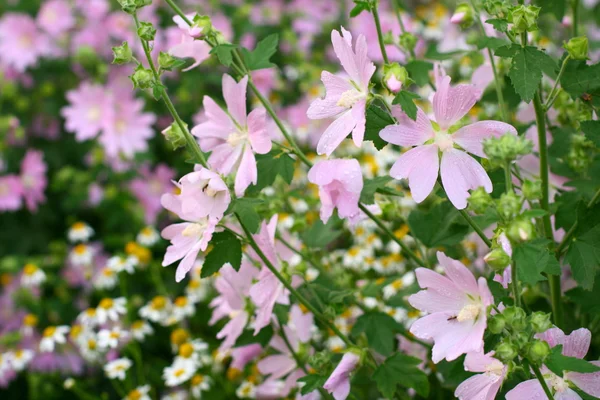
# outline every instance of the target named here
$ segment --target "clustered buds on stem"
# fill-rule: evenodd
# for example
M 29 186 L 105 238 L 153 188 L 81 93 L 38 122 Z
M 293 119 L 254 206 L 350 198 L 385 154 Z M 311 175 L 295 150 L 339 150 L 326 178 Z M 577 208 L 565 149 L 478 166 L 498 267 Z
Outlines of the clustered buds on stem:
M 499 138 L 494 137 L 484 140 L 483 145 L 484 152 L 487 156 L 492 167 L 503 167 L 522 156 L 526 155 L 532 152 L 533 148 L 533 144 L 531 141 L 519 136 L 509 134 L 505 134 Z
M 519 5 L 512 8 L 508 16 L 508 21 L 513 23 L 512 31 L 519 34 L 521 33 L 537 31 L 538 29 L 537 25 L 537 21 L 541 8 L 537 6 L 527 5 Z

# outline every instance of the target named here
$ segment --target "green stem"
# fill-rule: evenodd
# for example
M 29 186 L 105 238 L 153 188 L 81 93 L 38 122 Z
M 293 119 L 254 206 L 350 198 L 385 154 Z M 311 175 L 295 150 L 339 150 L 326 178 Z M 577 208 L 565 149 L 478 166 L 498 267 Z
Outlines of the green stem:
M 518 307 L 522 306 L 521 305 L 520 292 L 519 287 L 519 283 L 517 275 L 517 267 L 516 262 L 513 261 L 511 265 L 511 283 L 515 305 Z
M 551 392 L 546 383 L 545 379 L 544 379 L 538 366 L 532 363 L 530 366 L 534 372 L 535 375 L 549 400 L 554 400 L 554 398 Z
M 538 134 L 540 163 L 540 176 L 542 183 L 542 198 L 540 202 L 541 208 L 547 212 L 543 219 L 543 223 L 545 235 L 550 242 L 550 251 L 554 251 L 555 244 L 550 216 L 549 201 L 549 178 L 548 149 L 546 137 L 545 112 L 540 97 L 540 89 L 535 95 L 533 100 Z M 561 287 L 560 276 L 554 275 L 548 275 L 550 290 L 554 323 L 561 329 L 563 325 L 563 318 L 561 298 Z
M 398 2 L 400 0 L 392 0 L 392 3 L 394 8 L 394 12 L 398 21 L 401 31 L 403 34 L 407 32 L 403 23 L 400 8 Z M 413 48 L 410 49 L 410 54 L 412 59 L 416 59 L 416 56 Z
M 511 164 L 510 162 L 507 162 L 504 168 L 505 174 L 505 182 L 506 192 L 509 193 L 513 191 L 512 183 Z
M 561 77 L 565 69 L 567 64 L 570 59 L 570 55 L 567 55 L 564 59 L 560 70 L 553 87 L 548 97 L 545 106 L 544 104 L 544 108 L 547 112 L 548 111 L 554 102 L 559 93 L 560 92 L 555 92 L 559 84 L 560 80 Z
M 385 64 L 389 64 L 389 61 L 387 53 L 385 47 L 385 45 L 382 32 L 380 20 L 376 3 L 372 8 L 371 10 L 373 15 L 376 27 L 378 38 L 379 45 L 381 50 L 382 56 Z
M 165 0 L 165 1 L 173 10 L 176 13 L 190 26 L 192 25 L 192 21 L 190 21 L 180 8 L 171 0 Z
M 492 244 L 492 242 L 487 237 L 483 231 L 467 212 L 463 209 L 464 210 L 458 210 L 459 212 L 484 242 L 487 246 L 491 248 Z
M 557 257 L 561 257 L 563 252 L 569 244 L 578 226 L 578 221 L 575 222 L 564 237 L 556 249 Z M 591 208 L 600 198 L 600 188 L 594 195 L 593 197 L 587 205 L 587 208 Z
M 579 0 L 572 0 L 573 16 L 573 22 L 572 20 L 573 28 L 573 36 L 576 37 L 578 36 L 579 20 Z

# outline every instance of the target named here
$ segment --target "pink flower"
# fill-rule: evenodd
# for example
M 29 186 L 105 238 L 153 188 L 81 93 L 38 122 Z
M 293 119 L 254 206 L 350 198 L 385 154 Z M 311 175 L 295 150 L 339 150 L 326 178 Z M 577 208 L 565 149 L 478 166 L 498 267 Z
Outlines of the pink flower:
M 196 212 L 202 217 L 206 216 L 221 219 L 231 200 L 229 191 L 226 185 L 219 175 L 205 168 L 201 167 L 198 171 L 190 173 L 182 177 L 179 183 L 181 188 L 181 204 L 183 213 L 191 213 Z
M 350 391 L 350 386 L 349 375 L 358 365 L 360 361 L 360 356 L 350 351 L 350 352 L 345 353 L 340 362 L 330 376 L 323 386 L 323 388 L 329 392 L 333 396 L 335 400 L 342 400 L 346 399 Z
M 361 34 L 357 40 L 354 52 L 352 48 L 352 34 L 341 27 L 343 38 L 337 30 L 332 30 L 331 37 L 334 50 L 349 78 L 343 78 L 326 71 L 322 72 L 321 78 L 326 90 L 326 95 L 324 99 L 318 99 L 312 102 L 307 112 L 308 117 L 312 119 L 320 119 L 336 117 L 335 121 L 326 129 L 317 145 L 317 153 L 330 155 L 351 132 L 353 140 L 356 146 L 361 147 L 364 136 L 366 119 L 365 114 L 366 103 L 369 92 L 369 85 L 370 79 L 375 71 L 375 66 L 369 59 L 367 55 L 367 45 L 365 37 Z
M 584 392 L 595 397 L 600 397 L 600 372 L 588 373 L 581 373 L 564 371 L 562 377 L 555 374 L 546 367 L 544 365 L 540 370 L 549 388 L 556 399 L 571 400 L 580 400 L 581 398 L 576 392 L 569 388 L 569 382 L 575 385 Z M 536 335 L 536 337 L 547 342 L 552 347 L 563 344 L 562 355 L 582 359 L 588 352 L 591 340 L 591 333 L 588 329 L 582 328 L 575 330 L 569 335 L 565 335 L 563 331 L 558 328 L 552 328 L 543 333 Z M 537 379 L 532 379 L 519 384 L 506 395 L 506 400 L 516 400 L 526 398 L 544 398 L 545 394 L 542 387 Z M 591 363 L 600 367 L 600 361 L 592 361 Z
M 243 196 L 246 189 L 251 183 L 256 184 L 257 180 L 257 169 L 254 153 L 265 154 L 271 150 L 271 141 L 266 128 L 266 113 L 264 109 L 255 109 L 247 116 L 246 111 L 246 90 L 248 79 L 247 75 L 238 83 L 226 73 L 223 77 L 223 93 L 227 107 L 227 111 L 222 110 L 209 96 L 204 96 L 203 104 L 207 121 L 200 124 L 192 129 L 192 133 L 198 137 L 202 151 L 212 151 L 208 161 L 211 167 L 221 174 L 228 175 L 235 169 L 237 169 L 234 187 L 236 196 Z
M 421 288 L 425 289 L 409 297 L 409 303 L 418 310 L 430 313 L 411 324 L 410 331 L 417 337 L 423 339 L 433 339 L 432 359 L 435 364 L 444 359 L 451 361 L 466 353 L 483 351 L 483 336 L 487 323 L 487 307 L 493 303 L 493 297 L 483 276 L 477 281 L 471 272 L 459 261 L 450 258 L 438 251 L 437 256 L 441 267 L 446 271 L 446 277 L 428 269 L 420 268 L 416 269 L 416 277 Z
M 40 27 L 52 36 L 56 37 L 72 28 L 75 24 L 75 19 L 72 12 L 72 7 L 66 0 L 51 0 L 43 3 L 41 6 L 37 16 L 37 22 Z
M 110 112 L 110 106 L 111 100 L 107 93 L 105 88 L 99 85 L 84 82 L 76 89 L 67 92 L 66 97 L 70 104 L 61 110 L 61 115 L 66 119 L 65 126 L 67 131 L 74 132 L 77 141 L 85 141 L 93 138 L 103 129 L 106 119 Z
M 54 49 L 51 45 L 48 37 L 39 31 L 34 21 L 29 15 L 18 13 L 6 13 L 0 20 L 0 61 L 5 64 L 13 68 L 18 72 L 24 72 L 27 68 L 35 65 L 40 57 L 47 55 Z
M 197 13 L 191 13 L 186 15 L 186 19 L 192 23 L 191 26 L 179 15 L 173 17 L 173 20 L 178 27 L 191 38 L 199 38 L 203 33 L 203 27 L 195 26 L 194 21 L 195 16 L 196 18 Z
M 210 305 L 214 310 L 209 324 L 213 325 L 222 318 L 228 316 L 230 320 L 217 335 L 218 340 L 225 338 L 219 349 L 226 350 L 232 348 L 238 338 L 242 333 L 250 317 L 246 311 L 245 302 L 249 292 L 252 281 L 256 278 L 258 271 L 248 260 L 243 259 L 239 271 L 236 272 L 230 264 L 227 264 L 221 268 L 220 273 L 215 282 L 215 287 L 219 295 L 213 299 Z
M 196 67 L 210 57 L 210 46 L 205 41 L 195 40 L 191 37 L 186 35 L 182 35 L 181 42 L 173 47 L 168 51 L 172 56 L 180 58 L 190 58 L 194 59 L 194 63 L 188 67 L 181 71 L 188 71 Z
M 477 399 L 484 400 L 494 400 L 507 374 L 507 367 L 494 357 L 493 359 L 494 351 L 486 354 L 480 353 L 467 353 L 464 365 L 466 371 L 473 372 L 481 372 L 481 374 L 474 375 L 464 381 L 456 388 L 455 395 L 459 400 L 473 400 Z
M 23 194 L 27 207 L 31 211 L 37 211 L 37 205 L 45 201 L 44 191 L 47 185 L 47 180 L 46 175 L 47 167 L 43 160 L 43 153 L 40 151 L 28 150 L 24 158 L 21 163 L 21 179 L 23 190 Z
M 170 189 L 172 180 L 175 174 L 175 172 L 165 164 L 160 164 L 155 167 L 153 172 L 148 164 L 144 164 L 139 170 L 139 177 L 134 178 L 129 185 L 130 192 L 138 199 L 144 210 L 146 224 L 154 224 L 158 215 L 162 211 L 161 196 Z
M 334 208 L 338 208 L 338 215 L 342 218 L 348 218 L 352 219 L 358 216 L 359 212 L 359 200 L 363 185 L 363 180 L 360 165 L 356 159 L 344 160 L 337 159 L 320 161 L 311 168 L 308 174 L 308 181 L 319 186 L 319 196 L 321 200 L 321 205 L 320 216 L 323 223 L 327 222 L 331 216 Z
M 422 202 L 432 191 L 440 171 L 443 186 L 449 199 L 457 209 L 463 209 L 467 206 L 468 190 L 483 186 L 489 194 L 492 190 L 492 183 L 485 171 L 478 162 L 465 152 L 469 152 L 480 157 L 485 157 L 482 143 L 484 139 L 494 136 L 499 137 L 506 133 L 517 134 L 516 129 L 510 125 L 497 121 L 481 121 L 462 127 L 450 135 L 448 129 L 461 120 L 476 102 L 478 91 L 474 86 L 462 84 L 450 87 L 450 76 L 441 76 L 437 82 L 437 90 L 433 97 L 433 108 L 436 122 L 431 121 L 419 107 L 416 121 L 411 120 L 399 107 L 395 107 L 394 114 L 400 123 L 388 126 L 380 132 L 381 138 L 390 143 L 401 146 L 416 146 L 400 156 L 389 172 L 394 179 L 408 179 L 413 199 L 418 203 Z
M 14 211 L 20 209 L 22 205 L 22 200 L 23 188 L 20 178 L 14 175 L 6 175 L 4 176 L 0 176 L 0 211 Z

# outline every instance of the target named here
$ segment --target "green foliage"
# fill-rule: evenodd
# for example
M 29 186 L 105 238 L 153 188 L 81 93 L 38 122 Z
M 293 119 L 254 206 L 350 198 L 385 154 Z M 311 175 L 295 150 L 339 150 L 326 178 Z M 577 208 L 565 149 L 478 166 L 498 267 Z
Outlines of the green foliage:
M 298 379 L 298 382 L 303 382 L 304 386 L 300 390 L 300 394 L 304 395 L 308 394 L 323 387 L 327 379 L 328 378 L 321 375 L 315 374 L 310 374 Z
M 572 301 L 576 304 L 580 306 L 586 312 L 592 315 L 600 313 L 600 301 L 597 300 L 600 298 L 600 279 L 596 279 L 592 290 L 585 290 L 579 287 L 574 288 L 566 292 L 566 296 Z
M 249 198 L 239 198 L 234 200 L 233 206 L 232 208 L 233 212 L 237 214 L 245 227 L 252 233 L 256 233 L 260 227 L 261 218 L 256 209 L 265 202 L 259 199 Z
M 594 120 L 584 121 L 580 123 L 580 128 L 584 133 L 586 137 L 590 140 L 598 147 L 600 147 L 600 121 Z
M 375 202 L 374 196 L 376 192 L 388 195 L 395 196 L 403 196 L 403 193 L 390 188 L 386 186 L 389 182 L 394 179 L 389 176 L 381 176 L 370 179 L 367 179 L 364 181 L 363 190 L 361 191 L 360 202 L 364 204 L 374 204 Z
M 590 290 L 593 288 L 596 275 L 600 268 L 600 203 L 588 210 L 584 204 L 580 204 L 577 214 L 578 225 L 566 256 L 567 261 L 571 267 L 573 277 L 583 289 Z
M 568 61 L 560 80 L 561 87 L 574 98 L 577 98 L 583 95 L 584 93 L 596 96 L 600 95 L 600 64 L 588 65 L 583 61 Z
M 398 386 L 414 389 L 418 395 L 426 398 L 429 394 L 430 389 L 427 375 L 417 366 L 422 362 L 420 359 L 400 353 L 397 353 L 386 359 L 385 362 L 378 367 L 373 375 L 373 378 L 382 394 L 389 399 L 393 398 Z
M 433 69 L 433 64 L 429 62 L 421 60 L 412 60 L 405 65 L 406 69 L 409 73 L 410 78 L 414 80 L 415 84 L 420 87 L 424 86 L 428 84 L 430 80 L 429 74 Z
M 253 329 L 248 329 L 244 331 L 236 341 L 234 347 L 241 347 L 252 344 L 257 343 L 264 347 L 267 346 L 274 334 L 273 328 L 271 326 L 267 326 L 262 329 L 255 335 Z
M 232 65 L 233 59 L 233 52 L 240 46 L 232 44 L 220 44 L 212 49 L 211 48 L 210 54 L 216 54 L 219 60 L 223 65 L 228 67 Z
M 305 245 L 310 248 L 324 248 L 342 234 L 342 231 L 335 228 L 334 219 L 330 219 L 327 224 L 323 224 L 320 220 L 316 221 L 310 228 L 303 233 L 302 238 Z
M 547 247 L 548 241 L 544 239 L 538 239 L 533 241 L 520 244 L 513 249 L 513 257 L 517 266 L 517 275 L 520 281 L 526 284 L 533 285 L 540 281 L 547 280 L 543 273 L 555 275 L 560 275 L 561 271 L 560 265 L 552 253 L 550 253 Z
M 544 363 L 550 370 L 559 376 L 563 376 L 563 371 L 567 371 L 583 373 L 591 373 L 600 371 L 600 367 L 593 364 L 582 359 L 562 355 L 563 345 L 558 345 L 551 349 L 551 354 L 545 359 Z
M 201 273 L 201 278 L 209 277 L 221 269 L 224 264 L 230 263 L 235 270 L 239 270 L 241 264 L 242 250 L 241 242 L 234 234 L 228 231 L 222 231 L 214 234 L 210 243 L 213 247 L 205 258 Z
M 562 21 L 566 10 L 567 0 L 535 0 L 533 3 L 541 7 L 541 14 L 548 13 L 554 15 L 558 21 Z
M 352 329 L 352 334 L 356 336 L 362 333 L 366 335 L 369 345 L 369 347 L 381 354 L 387 356 L 394 352 L 396 348 L 396 342 L 395 335 L 403 328 L 390 316 L 381 312 L 367 312 L 359 317 Z
M 414 103 L 414 100 L 421 97 L 417 94 L 403 90 L 400 90 L 395 97 L 392 102 L 393 105 L 399 104 L 407 116 L 414 121 L 416 120 L 417 116 L 417 107 Z
M 288 185 L 292 182 L 294 171 L 294 161 L 287 153 L 277 150 L 273 150 L 267 154 L 262 155 L 258 154 L 256 155 L 258 176 L 257 183 L 254 188 L 254 190 L 260 190 L 273 184 L 277 176 L 280 176 Z
M 270 58 L 276 53 L 278 44 L 279 37 L 278 34 L 271 34 L 258 43 L 253 51 L 249 51 L 243 48 L 241 50 L 246 67 L 250 70 L 257 70 L 275 67 L 276 65 L 270 62 Z
M 504 19 L 489 19 L 484 22 L 491 25 L 495 28 L 494 29 L 500 32 L 507 32 L 508 28 L 508 21 Z
M 387 126 L 395 123 L 395 121 L 387 111 L 372 103 L 366 110 L 366 124 L 364 140 L 372 141 L 375 147 L 380 150 L 388 144 L 378 135 L 380 131 Z
M 408 224 L 413 235 L 425 245 L 431 248 L 442 246 L 451 246 L 459 243 L 469 231 L 468 227 L 462 223 L 458 223 L 457 220 L 460 216 L 456 209 L 448 202 L 444 202 L 438 204 L 428 211 L 416 209 L 408 216 Z

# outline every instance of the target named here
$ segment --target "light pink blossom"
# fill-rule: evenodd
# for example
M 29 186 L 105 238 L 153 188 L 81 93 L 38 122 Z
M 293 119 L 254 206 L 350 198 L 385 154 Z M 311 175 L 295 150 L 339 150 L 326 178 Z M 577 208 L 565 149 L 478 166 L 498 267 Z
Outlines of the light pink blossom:
M 94 138 L 103 128 L 105 123 L 105 119 L 109 116 L 111 99 L 107 94 L 106 89 L 100 85 L 84 82 L 76 89 L 67 92 L 66 97 L 70 104 L 61 110 L 61 114 L 65 119 L 65 129 L 74 133 L 77 141 L 84 141 Z
M 0 61 L 4 64 L 13 68 L 18 72 L 23 72 L 28 68 L 35 65 L 40 57 L 50 54 L 54 49 L 47 36 L 40 32 L 34 20 L 29 15 L 20 13 L 5 13 L 0 20 Z
M 54 37 L 58 36 L 72 28 L 75 24 L 75 19 L 72 11 L 73 7 L 65 0 L 50 0 L 43 3 L 41 6 L 37 16 L 37 22 L 40 27 L 49 34 Z
M 237 196 L 243 196 L 246 189 L 251 183 L 256 184 L 257 180 L 257 169 L 254 153 L 265 154 L 271 150 L 271 141 L 266 128 L 266 113 L 264 109 L 256 109 L 246 115 L 246 90 L 248 79 L 247 75 L 238 83 L 226 73 L 223 77 L 223 93 L 227 107 L 227 112 L 219 106 L 209 96 L 204 96 L 203 104 L 207 121 L 200 124 L 192 129 L 192 133 L 198 137 L 202 151 L 212 152 L 208 160 L 209 165 L 221 174 L 229 175 L 236 169 L 234 188 Z
M 15 211 L 21 208 L 22 202 L 23 187 L 20 178 L 14 175 L 6 175 L 4 176 L 0 176 L 0 211 Z
M 456 388 L 455 395 L 459 400 L 494 400 L 507 374 L 507 367 L 497 359 L 493 357 L 494 351 L 486 354 L 480 353 L 467 353 L 464 364 L 465 370 L 471 372 L 480 372 L 480 374 L 474 375 L 464 381 Z
M 326 95 L 324 99 L 318 99 L 312 102 L 307 112 L 308 117 L 312 119 L 319 119 L 335 117 L 335 121 L 326 129 L 317 145 L 317 153 L 330 155 L 352 131 L 352 138 L 356 146 L 360 147 L 363 141 L 366 121 L 365 112 L 367 98 L 369 94 L 369 82 L 375 70 L 375 66 L 369 59 L 367 55 L 367 43 L 364 36 L 360 35 L 356 41 L 355 50 L 352 49 L 352 34 L 341 27 L 342 35 L 336 30 L 332 30 L 331 37 L 334 50 L 349 78 L 343 78 L 326 71 L 322 72 L 321 78 L 326 90 Z
M 345 160 L 340 159 L 326 160 L 316 163 L 310 170 L 308 174 L 308 181 L 319 186 L 319 195 L 321 202 L 320 216 L 323 223 L 327 222 L 331 216 L 334 208 L 337 208 L 339 217 L 352 219 L 358 216 L 360 212 L 359 205 L 360 194 L 363 187 L 363 180 L 360 165 L 356 159 Z
M 193 58 L 194 63 L 181 71 L 185 72 L 194 68 L 210 57 L 210 46 L 204 41 L 196 40 L 191 37 L 184 34 L 185 35 L 181 35 L 181 42 L 169 49 L 168 53 L 175 57 L 182 58 Z
M 416 121 L 411 120 L 398 106 L 393 109 L 399 124 L 389 125 L 380 132 L 381 138 L 390 143 L 404 147 L 416 146 L 400 156 L 389 172 L 394 179 L 408 179 L 413 199 L 418 203 L 422 202 L 431 192 L 440 173 L 443 186 L 449 199 L 456 208 L 463 209 L 467 206 L 468 191 L 483 186 L 489 194 L 492 190 L 492 183 L 482 166 L 466 152 L 485 158 L 482 144 L 484 139 L 491 137 L 500 137 L 506 133 L 517 134 L 516 129 L 510 125 L 497 121 L 481 121 L 465 126 L 449 135 L 448 129 L 461 120 L 476 102 L 478 91 L 474 86 L 463 84 L 450 86 L 450 76 L 441 76 L 437 81 L 437 90 L 433 97 L 433 107 L 435 118 L 435 123 L 418 107 Z
M 44 191 L 47 185 L 47 180 L 46 175 L 47 167 L 43 160 L 43 153 L 40 151 L 28 150 L 21 163 L 21 179 L 23 190 L 23 196 L 28 209 L 31 211 L 36 211 L 39 204 L 45 201 Z
M 350 352 L 345 353 L 342 359 L 323 386 L 323 388 L 329 392 L 333 396 L 335 400 L 345 400 L 350 392 L 350 384 L 349 375 L 358 365 L 360 361 L 360 356 L 350 351 Z
M 425 268 L 417 268 L 416 277 L 421 288 L 425 289 L 409 297 L 409 303 L 418 310 L 430 313 L 411 324 L 410 332 L 420 339 L 433 339 L 432 359 L 435 364 L 444 359 L 451 361 L 466 353 L 483 351 L 483 336 L 487 323 L 487 307 L 493 303 L 493 297 L 483 276 L 477 281 L 471 272 L 459 261 L 450 258 L 438 251 L 437 256 L 441 267 L 445 270 L 446 276 Z
M 158 215 L 162 210 L 161 200 L 161 196 L 171 188 L 171 181 L 175 175 L 175 171 L 170 168 L 165 164 L 160 164 L 155 167 L 153 172 L 148 164 L 143 164 L 139 170 L 139 176 L 133 179 L 129 184 L 129 188 L 132 194 L 138 199 L 144 210 L 145 222 L 148 224 L 154 224 Z

